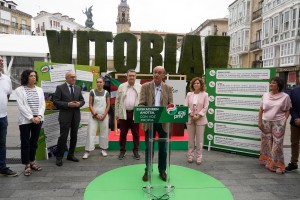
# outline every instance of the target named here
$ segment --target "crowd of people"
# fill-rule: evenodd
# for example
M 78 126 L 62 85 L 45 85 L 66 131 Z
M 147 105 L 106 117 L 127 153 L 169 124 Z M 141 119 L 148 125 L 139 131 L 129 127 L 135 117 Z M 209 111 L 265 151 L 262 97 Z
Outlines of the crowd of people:
M 259 161 L 268 170 L 281 174 L 298 169 L 300 130 L 300 85 L 292 90 L 290 95 L 283 92 L 284 82 L 278 77 L 274 77 L 270 83 L 270 92 L 263 94 L 258 115 L 258 127 L 261 131 L 261 147 Z M 133 158 L 140 160 L 139 147 L 140 141 L 139 124 L 134 122 L 134 106 L 166 106 L 173 103 L 172 87 L 163 82 L 167 71 L 161 66 L 153 68 L 153 80 L 142 85 L 136 82 L 136 73 L 134 69 L 127 70 L 127 81 L 118 87 L 115 105 L 115 116 L 120 128 L 119 144 L 120 148 L 118 159 L 125 159 L 127 134 L 130 128 L 133 138 Z M 24 176 L 30 176 L 33 171 L 41 171 L 42 167 L 36 162 L 36 153 L 39 135 L 44 120 L 45 102 L 43 90 L 36 85 L 38 78 L 37 72 L 33 70 L 24 70 L 21 75 L 21 86 L 15 90 L 16 94 L 18 109 L 20 113 L 18 122 L 19 126 L 21 143 L 21 161 L 25 165 Z M 67 161 L 79 162 L 74 153 L 77 141 L 77 134 L 81 118 L 80 109 L 85 103 L 80 87 L 76 85 L 76 74 L 71 71 L 65 74 L 65 82 L 57 87 L 53 97 L 53 103 L 59 111 L 58 122 L 59 120 L 60 134 L 57 142 L 56 165 L 60 167 L 63 165 L 63 156 L 67 150 Z M 198 77 L 191 79 L 189 86 L 190 90 L 186 95 L 185 104 L 188 108 L 188 122 L 186 123 L 188 136 L 187 162 L 194 162 L 198 165 L 202 164 L 203 135 L 207 123 L 206 113 L 209 103 L 204 80 Z M 98 128 L 100 128 L 98 142 L 102 156 L 106 157 L 108 147 L 110 96 L 109 92 L 104 89 L 104 79 L 100 76 L 96 81 L 96 88 L 90 91 L 88 104 L 90 112 L 88 124 L 85 151 L 82 158 L 87 160 L 91 151 L 95 150 L 95 139 Z M 159 175 L 163 182 L 167 180 L 166 170 L 167 166 L 167 159 L 166 138 L 170 126 L 166 123 L 154 123 L 152 128 L 145 123 L 141 126 L 145 133 L 145 170 L 142 181 L 149 181 L 149 165 L 154 155 L 148 155 L 153 143 L 149 141 L 150 136 L 155 137 L 157 132 L 160 139 L 158 145 L 158 167 Z M 3 72 L 3 60 L 0 55 L 0 167 L 0 175 L 11 176 L 19 175 L 6 166 L 6 139 L 8 122 L 7 121 L 7 104 L 9 96 L 12 92 L 11 79 Z M 290 114 L 292 156 L 289 164 L 285 166 L 283 151 L 283 142 L 286 124 Z M 69 148 L 66 143 L 70 134 Z

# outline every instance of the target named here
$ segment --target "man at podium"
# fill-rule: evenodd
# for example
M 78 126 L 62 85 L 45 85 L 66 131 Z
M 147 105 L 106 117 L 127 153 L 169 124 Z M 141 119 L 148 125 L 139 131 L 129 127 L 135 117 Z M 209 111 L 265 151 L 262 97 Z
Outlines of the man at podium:
M 153 70 L 153 80 L 142 85 L 140 96 L 139 106 L 166 106 L 171 103 L 173 103 L 173 98 L 172 87 L 168 85 L 163 82 L 166 73 L 165 69 L 161 66 L 156 66 Z M 145 132 L 145 143 L 146 147 L 145 152 L 145 159 L 146 165 L 145 172 L 142 178 L 143 181 L 148 181 L 148 177 L 149 161 L 148 159 L 149 155 L 149 145 L 152 143 L 149 143 L 149 137 L 151 133 L 154 138 L 157 131 L 159 138 L 167 138 L 167 133 L 169 132 L 169 128 L 168 124 L 154 123 L 153 126 L 153 130 L 152 134 L 149 129 L 150 124 L 144 123 L 142 127 Z M 158 166 L 159 174 L 162 180 L 165 181 L 167 180 L 166 167 L 167 160 L 166 141 L 160 141 L 158 145 L 159 148 L 158 153 Z M 153 154 L 151 158 L 152 160 Z

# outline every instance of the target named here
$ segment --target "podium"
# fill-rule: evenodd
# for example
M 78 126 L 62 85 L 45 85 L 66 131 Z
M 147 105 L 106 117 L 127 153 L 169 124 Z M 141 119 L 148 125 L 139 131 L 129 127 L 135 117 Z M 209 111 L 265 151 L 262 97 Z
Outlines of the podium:
M 140 106 L 134 108 L 134 123 L 146 123 L 148 127 L 148 133 L 145 137 L 145 142 L 148 147 L 148 151 L 146 153 L 148 156 L 146 163 L 148 163 L 146 168 L 148 173 L 148 180 L 143 188 L 146 196 L 150 199 L 169 199 L 170 195 L 175 195 L 174 191 L 174 187 L 171 183 L 170 156 L 170 123 L 184 123 L 188 121 L 188 107 L 184 106 L 178 106 L 171 104 L 166 107 L 159 106 Z M 154 181 L 153 175 L 155 174 L 153 170 L 153 165 L 154 143 L 156 142 L 160 143 L 160 151 L 166 150 L 167 154 L 166 163 L 166 168 L 167 178 L 166 182 L 162 181 Z M 158 137 L 160 138 L 152 137 L 156 135 L 153 131 L 155 131 L 160 125 L 158 124 L 167 124 L 167 129 L 165 137 Z

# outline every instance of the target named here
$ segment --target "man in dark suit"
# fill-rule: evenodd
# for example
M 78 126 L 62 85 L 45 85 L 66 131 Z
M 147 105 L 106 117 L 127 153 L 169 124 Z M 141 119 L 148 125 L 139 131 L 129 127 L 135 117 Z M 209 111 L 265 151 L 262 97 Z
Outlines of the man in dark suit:
M 298 169 L 299 150 L 300 144 L 300 86 L 298 86 L 291 91 L 290 96 L 292 104 L 290 125 L 291 135 L 290 142 L 291 140 L 291 161 L 285 169 L 288 172 L 290 172 Z
M 57 147 L 56 164 L 58 166 L 63 166 L 62 160 L 64 153 L 67 148 L 67 139 L 70 131 L 70 145 L 68 153 L 67 160 L 78 162 L 80 161 L 74 156 L 74 153 L 77 141 L 77 137 L 78 129 L 81 117 L 80 111 L 80 107 L 82 107 L 85 103 L 84 99 L 81 93 L 81 88 L 75 85 L 76 80 L 76 76 L 74 72 L 70 71 L 71 72 L 67 72 L 65 77 L 66 81 L 64 84 L 57 86 L 54 96 L 53 101 L 54 105 L 59 109 L 59 118 L 58 118 L 60 126 L 60 136 L 58 139 Z
M 153 69 L 153 81 L 143 84 L 141 89 L 140 96 L 139 106 L 166 106 L 171 103 L 173 103 L 173 98 L 172 87 L 164 83 L 163 80 L 166 74 L 165 70 L 162 66 L 158 66 Z M 146 147 L 145 152 L 145 157 L 146 167 L 145 172 L 142 178 L 143 181 L 148 181 L 148 170 L 151 170 L 148 165 L 149 163 L 148 159 L 149 155 L 148 148 L 149 150 L 149 135 L 152 134 L 154 139 L 156 131 L 158 132 L 159 138 L 167 138 L 167 134 L 169 131 L 169 127 L 167 123 L 163 124 L 159 123 L 153 123 L 153 132 L 151 133 L 149 129 L 149 124 L 143 124 L 143 129 L 145 132 L 145 143 Z M 159 146 L 158 167 L 159 173 L 162 180 L 166 181 L 167 177 L 166 170 L 166 162 L 167 158 L 166 143 L 165 141 L 160 141 L 158 145 Z

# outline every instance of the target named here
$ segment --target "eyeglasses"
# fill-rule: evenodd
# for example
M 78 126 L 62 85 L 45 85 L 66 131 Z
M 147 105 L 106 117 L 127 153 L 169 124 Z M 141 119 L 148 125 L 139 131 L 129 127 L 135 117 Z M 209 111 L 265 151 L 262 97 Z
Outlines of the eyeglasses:
M 153 74 L 159 74 L 160 75 L 165 73 L 161 71 L 160 71 L 153 71 Z

